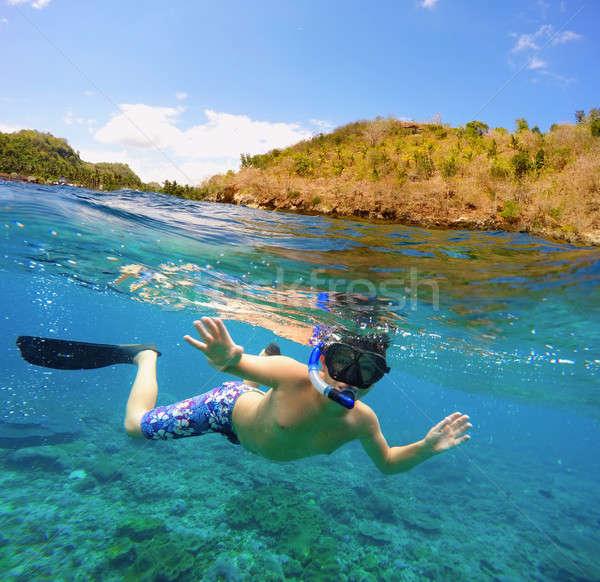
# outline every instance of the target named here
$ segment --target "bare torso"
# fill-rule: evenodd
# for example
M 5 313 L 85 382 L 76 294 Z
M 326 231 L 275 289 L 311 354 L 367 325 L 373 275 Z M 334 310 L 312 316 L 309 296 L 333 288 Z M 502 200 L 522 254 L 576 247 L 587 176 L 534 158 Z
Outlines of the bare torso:
M 233 415 L 233 423 L 235 431 L 242 445 L 248 450 L 269 459 L 281 461 L 288 461 L 318 454 L 330 454 L 345 443 L 357 438 L 359 421 L 361 410 L 365 405 L 357 401 L 354 409 L 348 410 L 322 396 L 308 381 L 302 385 L 281 385 L 263 394 L 256 392 L 248 392 L 241 395 L 234 406 Z

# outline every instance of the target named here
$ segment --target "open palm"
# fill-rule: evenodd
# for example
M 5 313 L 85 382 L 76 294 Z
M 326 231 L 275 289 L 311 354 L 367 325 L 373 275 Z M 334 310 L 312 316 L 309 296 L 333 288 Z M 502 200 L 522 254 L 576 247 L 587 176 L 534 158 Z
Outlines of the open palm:
M 473 426 L 468 422 L 469 416 L 461 414 L 460 412 L 456 412 L 448 416 L 431 428 L 424 439 L 426 447 L 433 453 L 438 453 L 449 449 L 459 445 L 471 437 L 465 432 Z
M 223 322 L 219 318 L 203 317 L 200 320 L 194 321 L 194 325 L 199 335 L 203 341 L 200 341 L 188 335 L 184 336 L 185 340 L 205 354 L 210 365 L 218 369 L 224 370 L 227 366 L 237 363 L 243 353 L 243 348 L 234 342 Z

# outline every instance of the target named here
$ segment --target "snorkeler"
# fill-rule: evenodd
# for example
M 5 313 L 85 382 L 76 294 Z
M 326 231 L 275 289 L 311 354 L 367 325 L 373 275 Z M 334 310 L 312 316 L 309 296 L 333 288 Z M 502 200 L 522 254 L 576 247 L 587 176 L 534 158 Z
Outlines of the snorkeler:
M 250 355 L 234 342 L 221 319 L 204 317 L 193 323 L 201 340 L 185 335 L 186 341 L 204 354 L 212 367 L 246 381 L 229 381 L 206 393 L 172 405 L 155 407 L 158 392 L 156 364 L 159 353 L 153 344 L 125 345 L 89 344 L 44 338 L 19 337 L 17 343 L 24 358 L 33 364 L 63 369 L 86 369 L 121 363 L 137 364 L 138 370 L 127 402 L 124 426 L 130 436 L 158 440 L 174 439 L 214 432 L 221 432 L 231 441 L 258 455 L 277 461 L 288 461 L 320 454 L 330 454 L 344 444 L 358 439 L 379 470 L 386 474 L 404 472 L 437 454 L 468 441 L 469 417 L 458 412 L 451 414 L 431 428 L 423 439 L 409 445 L 390 447 L 382 434 L 376 414 L 361 400 L 389 370 L 385 357 L 389 339 L 383 334 L 359 335 L 333 328 L 324 330 L 317 340 L 308 366 L 278 353 L 278 348 L 269 346 L 263 355 Z M 256 385 L 270 387 L 263 393 Z M 316 370 L 319 361 L 323 370 Z

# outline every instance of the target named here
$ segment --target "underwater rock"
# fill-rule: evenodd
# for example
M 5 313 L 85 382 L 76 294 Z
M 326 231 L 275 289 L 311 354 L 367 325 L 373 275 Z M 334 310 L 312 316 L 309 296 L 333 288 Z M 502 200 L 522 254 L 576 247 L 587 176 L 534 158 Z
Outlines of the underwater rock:
M 548 562 L 540 565 L 540 571 L 548 579 L 554 579 L 567 580 L 575 582 L 597 582 L 600 578 L 600 565 L 592 563 L 589 559 L 583 564 L 580 557 L 577 553 L 571 552 L 566 552 L 557 546 L 549 547 L 545 554 Z
M 402 516 L 402 520 L 407 528 L 410 530 L 417 531 L 427 535 L 437 535 L 442 534 L 441 519 L 424 512 L 418 512 L 414 510 L 413 511 Z
M 225 511 L 226 518 L 229 524 L 239 535 L 248 530 L 253 530 L 274 540 L 273 549 L 279 554 L 287 557 L 282 566 L 287 578 L 297 569 L 297 565 L 301 563 L 303 580 L 341 580 L 341 566 L 338 553 L 338 541 L 328 534 L 330 527 L 327 519 L 326 504 L 320 508 L 313 499 L 307 499 L 298 494 L 296 490 L 270 485 L 239 492 L 231 497 Z
M 118 540 L 115 544 L 108 548 L 106 555 L 110 564 L 115 567 L 121 568 L 133 564 L 137 556 L 135 547 L 131 540 L 127 538 L 123 538 Z
M 364 537 L 367 538 L 370 543 L 378 545 L 383 545 L 391 543 L 393 541 L 392 537 L 386 527 L 377 522 L 362 520 L 357 528 L 358 532 Z
M 82 480 L 80 479 L 85 479 L 87 475 L 85 470 L 83 469 L 78 469 L 73 471 L 68 475 L 69 480 L 70 479 L 77 479 Z
M 82 493 L 94 489 L 96 486 L 96 482 L 90 476 L 86 476 L 84 479 L 78 480 L 73 484 L 72 489 L 77 492 Z
M 123 520 L 117 526 L 115 535 L 127 537 L 133 541 L 142 541 L 153 538 L 158 535 L 166 533 L 166 527 L 163 521 L 159 519 L 151 517 L 136 517 Z
M 104 457 L 99 457 L 88 466 L 88 471 L 98 482 L 102 484 L 117 480 L 122 476 L 122 463 L 115 462 L 112 458 Z
M 217 582 L 223 580 L 229 582 L 242 582 L 242 573 L 233 563 L 223 556 L 219 556 L 208 570 L 203 579 L 212 582 Z
M 50 445 L 70 442 L 76 439 L 80 433 L 75 423 L 67 429 L 65 425 L 48 420 L 40 423 L 22 422 L 8 422 L 0 420 L 0 448 L 17 449 L 26 447 Z
M 39 446 L 37 447 L 20 448 L 10 452 L 5 458 L 6 464 L 22 470 L 42 470 L 48 472 L 52 472 L 61 473 L 69 469 L 71 463 L 65 451 L 57 447 L 49 446 Z
M 179 516 L 183 515 L 187 512 L 188 508 L 187 504 L 184 500 L 180 499 L 176 499 L 173 504 L 171 508 L 171 513 L 175 515 L 179 515 Z

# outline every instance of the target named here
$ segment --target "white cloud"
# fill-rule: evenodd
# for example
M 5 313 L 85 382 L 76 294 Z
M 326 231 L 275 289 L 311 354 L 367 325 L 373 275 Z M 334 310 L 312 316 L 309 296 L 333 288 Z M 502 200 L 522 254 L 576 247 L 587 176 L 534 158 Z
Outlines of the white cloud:
M 176 99 L 180 101 L 183 100 L 185 100 L 188 96 L 189 95 L 185 92 L 176 92 Z
M 534 39 L 534 35 L 528 34 L 518 35 L 512 35 L 517 36 L 517 40 L 515 44 L 512 49 L 512 52 L 519 52 L 523 50 L 538 50 L 539 47 L 535 44 Z
M 542 50 L 539 44 L 548 45 L 546 44 L 558 45 L 583 38 L 582 35 L 570 30 L 555 32 L 552 24 L 541 25 L 535 33 L 518 35 L 513 33 L 512 36 L 517 39 L 515 44 L 512 49 L 512 52 L 519 52 L 525 50 L 530 50 L 535 51 Z
M 13 5 L 30 4 L 34 8 L 38 9 L 42 9 L 46 7 L 51 1 L 51 0 L 8 0 L 8 5 Z
M 0 132 L 5 133 L 10 133 L 21 130 L 22 128 L 21 127 L 0 123 Z
M 580 40 L 583 36 L 573 31 L 567 30 L 569 31 L 564 31 L 556 34 L 551 41 L 553 45 L 557 45 L 566 43 L 575 40 Z
M 91 90 L 88 89 L 83 92 L 84 96 L 88 97 L 95 96 L 95 91 Z
M 549 24 L 543 24 L 534 33 L 518 35 L 512 32 L 511 36 L 516 39 L 515 43 L 511 50 L 513 54 L 522 54 L 526 62 L 522 66 L 528 69 L 536 72 L 563 84 L 568 84 L 574 80 L 551 72 L 548 68 L 548 62 L 541 58 L 542 50 L 550 45 L 555 46 L 560 45 L 583 38 L 581 35 L 571 30 L 560 31 L 556 31 L 553 25 Z M 518 63 L 514 63 L 509 59 L 510 66 L 519 66 Z M 542 78 L 538 77 L 536 81 Z
M 109 150 L 116 158 L 129 164 L 145 181 L 154 180 L 175 179 L 179 182 L 198 183 L 208 176 L 238 168 L 241 153 L 260 154 L 277 147 L 285 147 L 312 136 L 312 131 L 298 124 L 282 123 L 253 120 L 247 116 L 205 110 L 206 122 L 181 130 L 177 125 L 181 108 L 151 106 L 143 104 L 124 104 L 119 106 L 120 112 L 114 116 L 94 134 L 94 138 L 102 144 L 120 147 L 120 151 Z
M 9 22 L 7 18 L 3 17 L 1 18 L 0 19 L 0 23 L 5 24 L 7 24 Z
M 92 118 L 77 117 L 73 115 L 72 111 L 69 110 L 63 118 L 64 123 L 68 125 L 84 125 L 93 126 L 97 123 L 96 119 Z
M 541 69 L 546 67 L 547 65 L 548 64 L 544 61 L 535 56 L 533 56 L 530 60 L 528 65 L 527 66 L 528 69 L 533 70 Z
M 332 122 L 326 120 L 322 120 L 316 119 L 312 118 L 314 119 L 309 119 L 309 123 L 314 126 L 320 131 L 325 132 L 332 130 L 334 126 L 333 126 Z
M 420 2 L 420 6 L 427 9 L 433 9 L 438 2 L 438 0 L 423 0 Z

